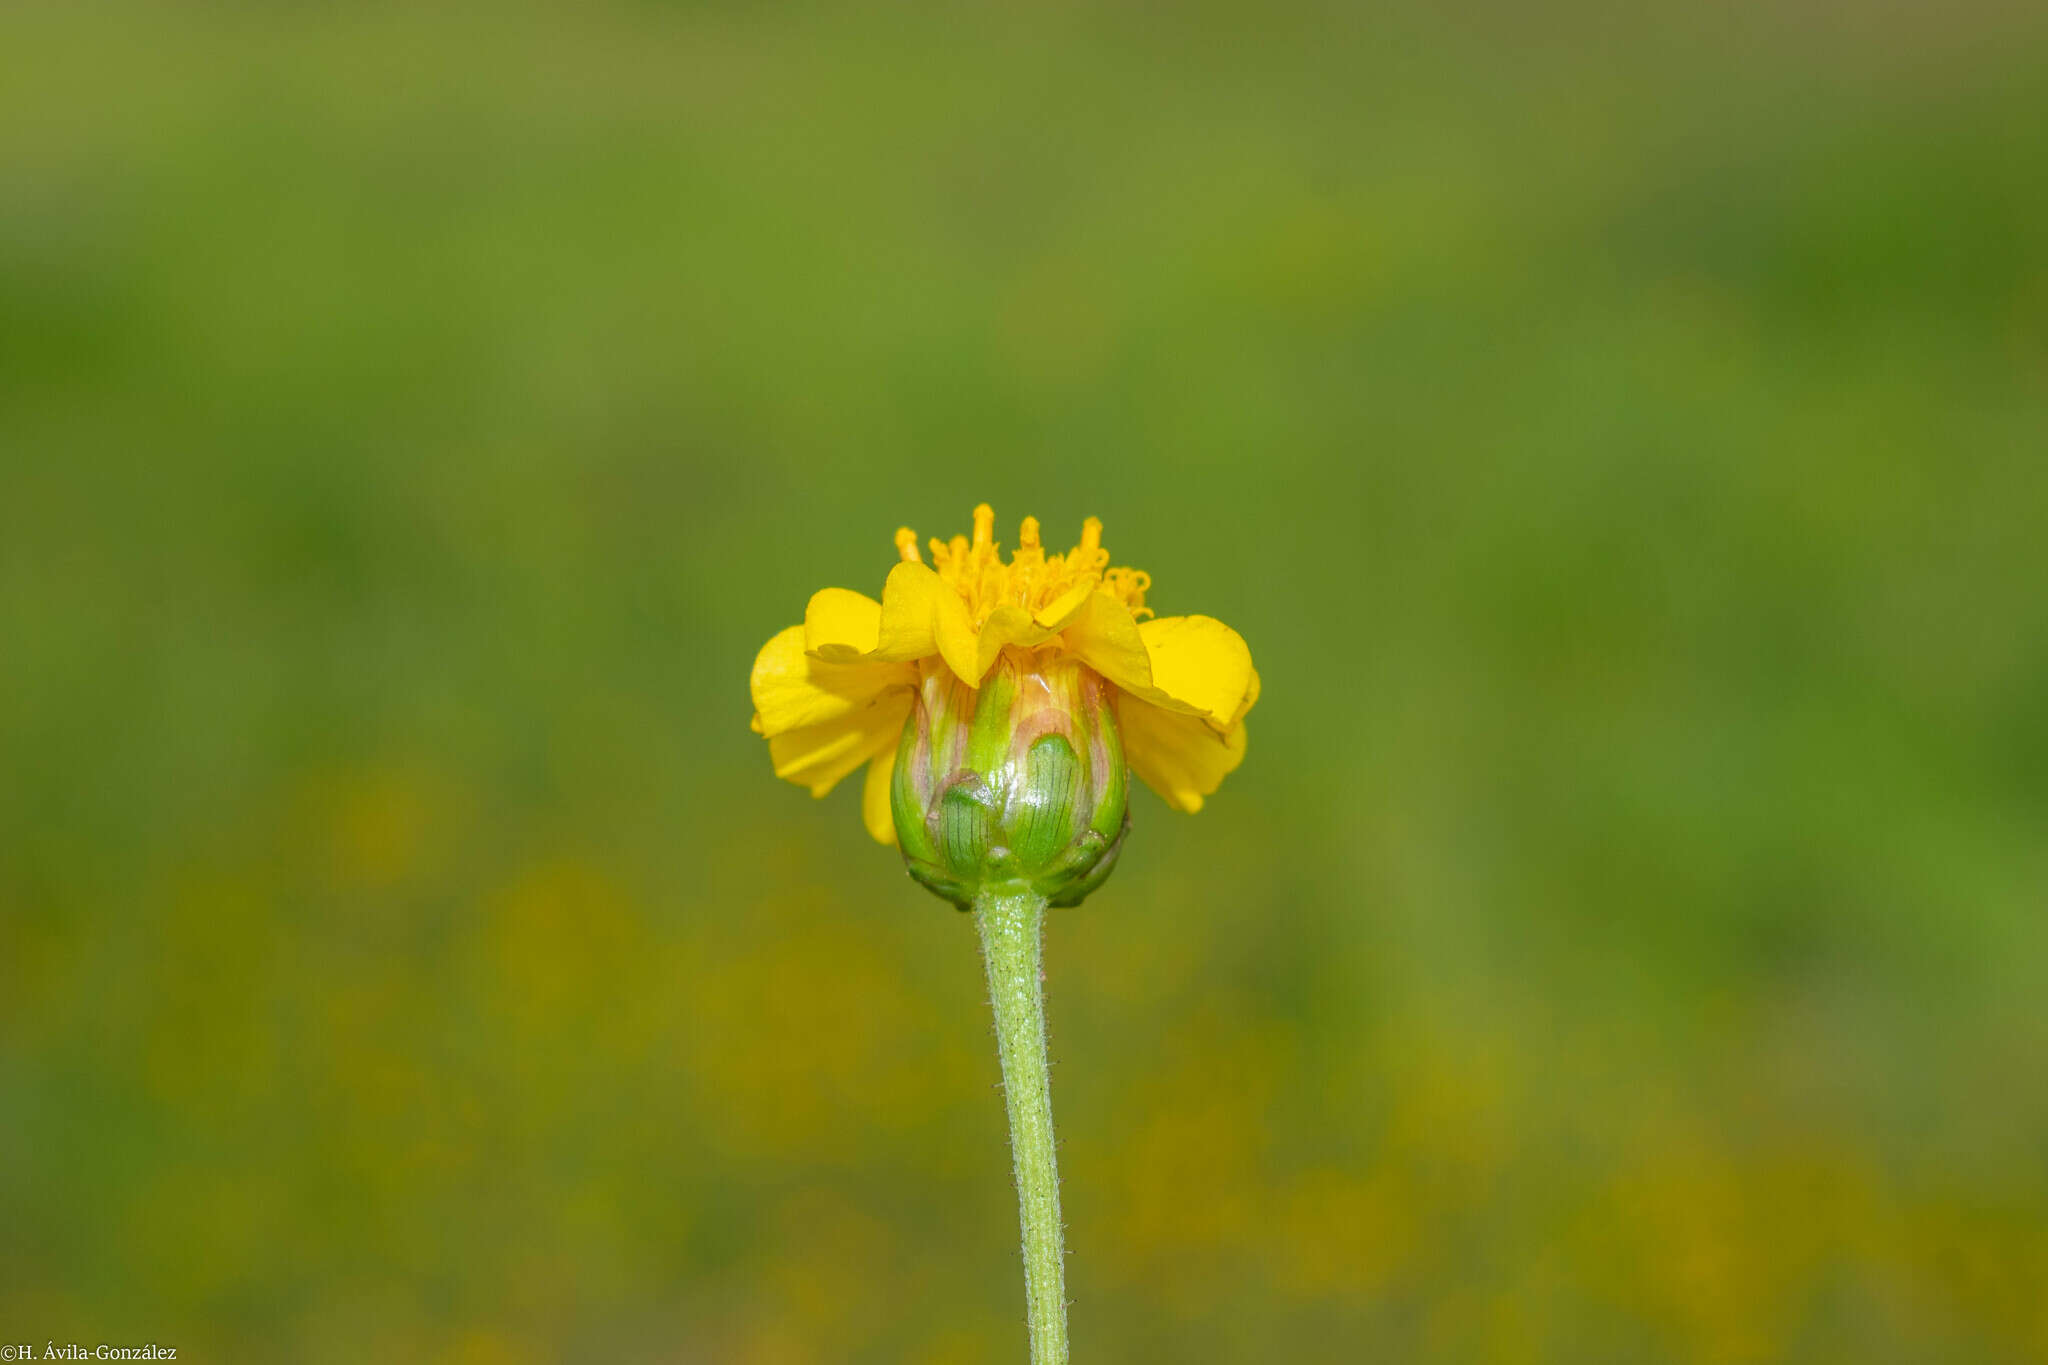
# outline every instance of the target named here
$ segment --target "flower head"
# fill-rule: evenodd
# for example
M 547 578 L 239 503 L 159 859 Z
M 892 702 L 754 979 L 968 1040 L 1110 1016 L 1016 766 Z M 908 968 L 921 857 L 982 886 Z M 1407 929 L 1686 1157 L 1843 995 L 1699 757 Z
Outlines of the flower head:
M 1006 563 L 993 537 L 994 513 L 985 503 L 974 510 L 972 535 L 931 541 L 928 565 L 908 527 L 896 533 L 899 561 L 888 574 L 880 602 L 851 590 L 827 587 L 810 598 L 803 624 L 782 630 L 759 651 L 751 678 L 755 730 L 768 738 L 776 774 L 821 796 L 862 764 L 868 765 L 863 808 L 869 832 L 882 843 L 902 843 L 914 867 L 942 842 L 940 803 L 947 791 L 979 790 L 993 803 L 980 854 L 1001 855 L 984 876 L 1054 866 L 1091 830 L 1097 837 L 1089 873 L 1110 860 L 1121 837 L 1124 764 L 1178 810 L 1196 812 L 1245 754 L 1244 716 L 1258 698 L 1259 680 L 1242 637 L 1205 615 L 1157 618 L 1144 602 L 1151 578 L 1140 570 L 1110 566 L 1097 519 L 1086 520 L 1079 544 L 1063 554 L 1045 552 L 1036 518 L 1023 520 L 1017 547 Z M 1086 783 L 1067 792 L 1063 843 L 1045 832 L 1046 795 L 1027 779 L 1028 759 L 1049 736 L 1058 738 Z M 955 881 L 972 858 L 957 848 L 934 876 Z M 975 748 L 963 735 L 1009 726 Z M 983 694 L 992 690 L 1005 698 L 998 709 Z

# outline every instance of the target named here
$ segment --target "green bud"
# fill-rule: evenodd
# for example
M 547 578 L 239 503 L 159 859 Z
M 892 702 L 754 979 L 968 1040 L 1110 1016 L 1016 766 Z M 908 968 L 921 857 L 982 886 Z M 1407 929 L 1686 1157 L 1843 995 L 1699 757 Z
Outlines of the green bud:
M 892 811 L 899 842 L 911 875 L 936 894 L 966 909 L 985 891 L 1029 889 L 1056 906 L 1077 905 L 1109 876 L 1127 830 L 1127 775 L 1111 685 L 1072 657 L 1047 659 L 1006 650 L 977 688 L 969 688 L 936 659 L 925 667 L 912 717 L 905 728 L 891 782 Z

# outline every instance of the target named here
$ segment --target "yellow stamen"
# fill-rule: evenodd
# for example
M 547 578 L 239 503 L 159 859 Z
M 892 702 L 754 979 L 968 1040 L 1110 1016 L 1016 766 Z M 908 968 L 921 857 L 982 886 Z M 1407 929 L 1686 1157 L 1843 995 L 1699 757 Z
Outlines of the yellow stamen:
M 916 533 L 910 527 L 900 527 L 895 536 L 895 542 L 901 561 L 912 563 L 923 563 L 916 541 Z
M 1035 613 L 1085 582 L 1119 599 L 1137 616 L 1150 616 L 1143 597 L 1150 584 L 1149 575 L 1130 568 L 1109 568 L 1109 554 L 1101 546 L 1101 520 L 1091 517 L 1084 522 L 1080 543 L 1065 555 L 1049 555 L 1044 551 L 1040 521 L 1030 516 L 1020 523 L 1019 544 L 1006 565 L 993 538 L 994 515 L 991 506 L 982 503 L 973 512 L 973 540 L 956 534 L 949 542 L 931 539 L 932 565 L 966 605 L 977 630 L 998 606 L 1015 605 Z M 907 529 L 898 533 L 899 551 L 908 559 L 916 555 L 914 539 Z

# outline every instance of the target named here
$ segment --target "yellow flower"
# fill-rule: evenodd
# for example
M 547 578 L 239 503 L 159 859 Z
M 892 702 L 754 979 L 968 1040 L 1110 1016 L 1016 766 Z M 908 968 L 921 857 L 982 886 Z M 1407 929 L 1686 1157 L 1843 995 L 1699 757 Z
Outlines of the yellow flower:
M 1110 567 L 1097 518 L 1085 521 L 1080 544 L 1064 555 L 1045 553 L 1036 518 L 1023 520 L 1017 549 L 1005 564 L 993 538 L 994 512 L 984 503 L 973 514 L 974 535 L 930 542 L 932 564 L 925 564 L 912 530 L 896 532 L 900 561 L 890 570 L 879 601 L 845 588 L 825 588 L 810 598 L 803 624 L 780 631 L 757 655 L 751 678 L 755 731 L 767 737 L 776 774 L 821 796 L 864 763 L 868 765 L 863 804 L 865 823 L 878 842 L 897 843 L 890 788 L 897 755 L 925 684 L 949 672 L 968 688 L 978 689 L 1000 657 L 1025 677 L 1077 668 L 1110 684 L 1128 768 L 1177 810 L 1196 812 L 1245 755 L 1245 716 L 1259 696 L 1259 679 L 1244 639 L 1220 621 L 1204 616 L 1155 617 L 1143 601 L 1151 580 L 1143 571 Z

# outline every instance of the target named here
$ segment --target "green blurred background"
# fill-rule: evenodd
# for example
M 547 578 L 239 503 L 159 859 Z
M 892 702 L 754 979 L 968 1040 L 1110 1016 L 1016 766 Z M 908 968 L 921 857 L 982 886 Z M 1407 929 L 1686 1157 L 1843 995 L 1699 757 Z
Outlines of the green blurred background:
M 1159 610 L 1219 615 L 1248 637 L 1266 680 L 1246 765 L 1197 818 L 1141 797 L 1118 876 L 1050 927 L 1049 978 L 1078 1359 L 1092 1361 L 2024 1362 L 2048 1350 L 2048 20 L 2030 4 L 1098 6 L 150 6 L 13 3 L 0 23 L 0 1340 L 176 1344 L 183 1360 L 1012 1363 L 1024 1355 L 1012 1195 L 974 934 L 861 832 L 856 789 L 816 802 L 772 777 L 745 691 L 753 651 L 824 585 L 879 591 L 898 524 L 950 535 L 983 498 L 1063 544 L 1095 513 L 1116 559 L 1151 571 Z

